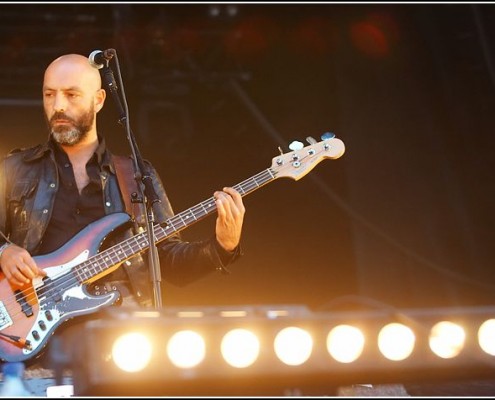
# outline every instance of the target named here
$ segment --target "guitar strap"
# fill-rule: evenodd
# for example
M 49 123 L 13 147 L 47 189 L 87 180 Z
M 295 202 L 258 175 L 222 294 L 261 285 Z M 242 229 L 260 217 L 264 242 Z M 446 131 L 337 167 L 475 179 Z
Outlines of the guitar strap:
M 143 231 L 143 228 L 146 224 L 145 216 L 143 212 L 144 206 L 140 203 L 134 203 L 130 200 L 133 193 L 139 194 L 137 182 L 134 178 L 134 166 L 130 157 L 118 155 L 112 155 L 112 158 L 116 173 L 117 178 L 125 205 L 126 210 L 133 220 L 135 233 Z M 137 299 L 138 303 L 142 306 L 147 307 L 151 306 L 151 294 L 149 284 L 141 284 L 147 282 L 148 273 L 147 268 L 133 268 L 132 264 L 124 263 L 123 267 L 128 275 L 130 285 Z
M 134 166 L 130 157 L 118 155 L 112 155 L 113 162 L 115 169 L 117 178 L 124 202 L 127 213 L 132 217 L 133 221 L 139 225 L 143 224 L 145 220 L 142 209 L 139 203 L 134 203 L 130 200 L 132 195 L 137 196 L 139 193 L 137 183 L 134 177 Z

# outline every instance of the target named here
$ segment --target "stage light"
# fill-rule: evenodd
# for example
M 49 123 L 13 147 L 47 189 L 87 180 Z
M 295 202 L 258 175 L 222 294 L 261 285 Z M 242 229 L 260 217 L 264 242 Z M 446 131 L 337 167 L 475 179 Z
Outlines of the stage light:
M 73 356 L 74 392 L 76 396 L 107 395 L 134 396 L 280 396 L 293 390 L 314 395 L 333 395 L 335 387 L 364 383 L 373 384 L 419 382 L 491 378 L 495 373 L 495 307 L 404 310 L 377 310 L 362 312 L 312 312 L 303 306 L 185 307 L 159 311 L 114 310 L 103 318 L 85 323 L 80 345 Z M 133 354 L 131 367 L 124 367 L 115 344 L 117 339 L 128 355 Z M 124 345 L 121 336 L 133 333 L 131 344 Z M 138 344 L 145 336 L 149 344 L 139 349 Z
M 478 331 L 478 339 L 481 349 L 490 355 L 495 356 L 495 319 L 488 319 L 481 324 Z
M 129 372 L 136 372 L 144 369 L 149 362 L 151 357 L 152 349 L 151 343 L 147 337 L 140 333 L 136 332 L 125 334 L 116 339 L 112 348 L 112 357 L 116 365 L 123 370 Z
M 349 363 L 354 361 L 359 358 L 362 353 L 364 348 L 365 340 L 363 333 L 358 328 L 348 325 L 339 325 L 331 330 L 327 337 L 327 350 L 334 359 L 342 363 Z
M 274 344 L 275 353 L 281 361 L 288 365 L 300 365 L 307 361 L 310 356 L 312 351 L 313 341 L 309 333 L 301 328 L 295 327 L 288 327 L 281 330 L 275 337 Z
M 465 339 L 465 333 L 462 327 L 450 321 L 442 321 L 435 324 L 432 329 L 430 334 L 429 341 L 430 347 L 433 352 L 440 357 L 445 358 L 451 358 L 457 356 L 464 347 Z
M 196 366 L 203 361 L 206 352 L 204 339 L 196 332 L 189 330 L 184 330 L 176 333 L 171 337 L 167 345 L 167 353 L 169 358 L 174 365 L 180 368 L 190 368 Z
M 408 327 L 399 323 L 391 323 L 384 326 L 379 332 L 378 341 L 379 348 L 383 355 L 387 358 L 394 361 L 403 360 L 410 356 L 414 348 L 415 340 L 414 332 Z
M 254 333 L 245 329 L 235 329 L 228 332 L 223 338 L 221 344 L 221 352 L 227 363 L 237 368 L 244 368 L 253 364 L 259 356 L 260 348 L 260 344 L 258 339 Z

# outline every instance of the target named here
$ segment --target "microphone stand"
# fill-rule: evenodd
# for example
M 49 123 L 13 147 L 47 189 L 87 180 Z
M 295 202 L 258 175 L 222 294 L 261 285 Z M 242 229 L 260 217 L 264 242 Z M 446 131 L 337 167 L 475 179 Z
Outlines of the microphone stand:
M 120 86 L 122 91 L 122 96 L 124 100 L 124 107 L 117 92 L 118 88 L 114 78 L 113 72 L 109 66 L 109 61 L 107 58 L 102 69 L 103 80 L 113 97 L 119 113 L 120 117 L 118 122 L 124 126 L 133 156 L 135 176 L 134 177 L 142 193 L 143 189 L 139 182 L 141 181 L 144 187 L 144 196 L 141 192 L 141 202 L 147 207 L 145 212 L 149 246 L 149 263 L 150 277 L 153 287 L 154 305 L 156 309 L 161 309 L 162 305 L 161 288 L 161 279 L 160 264 L 153 227 L 154 217 L 152 208 L 155 202 L 161 202 L 155 191 L 152 183 L 152 179 L 140 153 L 135 137 L 130 127 L 129 118 L 129 114 L 123 86 L 117 55 L 115 49 L 109 49 L 110 53 L 115 57 Z M 130 202 L 136 202 L 132 198 Z

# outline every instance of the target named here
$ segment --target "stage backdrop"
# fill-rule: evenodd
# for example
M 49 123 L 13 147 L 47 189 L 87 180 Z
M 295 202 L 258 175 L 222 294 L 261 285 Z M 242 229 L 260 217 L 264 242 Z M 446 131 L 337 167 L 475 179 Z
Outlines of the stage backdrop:
M 380 304 L 396 307 L 422 307 L 495 304 L 493 256 L 494 218 L 494 134 L 495 130 L 494 7 L 490 5 L 287 4 L 283 5 L 249 5 L 87 4 L 37 5 L 2 5 L 0 47 L 0 150 L 3 155 L 11 148 L 29 146 L 47 138 L 40 100 L 43 70 L 52 58 L 71 51 L 87 55 L 96 49 L 116 48 L 130 113 L 129 119 L 143 156 L 152 161 L 161 175 L 176 212 L 182 211 L 210 197 L 215 190 L 238 183 L 269 167 L 280 150 L 287 153 L 290 142 L 333 132 L 347 147 L 340 159 L 323 161 L 301 180 L 279 179 L 245 197 L 246 212 L 242 243 L 244 254 L 226 276 L 214 274 L 181 289 L 164 282 L 164 306 L 188 305 L 303 304 L 314 309 L 373 308 Z M 129 153 L 128 141 L 117 114 L 111 95 L 99 118 L 99 131 L 117 152 Z M 182 232 L 186 240 L 200 240 L 213 235 L 215 218 L 211 216 Z

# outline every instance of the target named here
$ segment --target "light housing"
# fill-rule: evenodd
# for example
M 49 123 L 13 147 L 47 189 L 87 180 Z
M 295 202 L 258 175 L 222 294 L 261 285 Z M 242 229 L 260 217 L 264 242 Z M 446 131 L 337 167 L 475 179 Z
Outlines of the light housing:
M 80 349 L 73 356 L 74 395 L 168 396 L 280 396 L 295 392 L 307 395 L 334 395 L 337 387 L 358 384 L 417 383 L 492 378 L 495 371 L 495 358 L 480 346 L 478 332 L 484 321 L 495 319 L 495 307 L 416 309 L 344 312 L 314 312 L 301 305 L 267 305 L 260 306 L 185 307 L 169 308 L 160 312 L 117 309 L 100 319 L 87 322 L 84 326 Z M 137 329 L 149 338 L 152 348 L 150 361 L 142 370 L 130 373 L 118 368 L 113 361 L 111 351 L 114 339 L 127 332 L 133 332 Z M 463 327 L 465 334 L 463 345 L 456 355 L 449 358 L 440 357 L 432 351 L 429 344 L 432 331 L 440 321 L 449 321 Z M 167 346 L 177 332 L 194 332 L 205 340 L 200 362 L 182 366 L 174 364 L 167 353 Z M 399 324 L 414 334 L 413 346 L 406 356 L 391 360 L 384 356 L 379 345 L 380 332 L 388 324 Z M 294 327 L 312 342 L 294 350 L 303 354 L 304 361 L 286 364 L 277 355 L 275 341 L 280 332 Z M 351 332 L 362 332 L 348 344 L 357 356 L 341 359 L 334 357 L 329 348 L 329 336 L 333 329 L 343 325 L 351 328 Z M 237 365 L 228 364 L 222 353 L 222 343 L 229 332 L 241 332 L 239 346 L 252 346 L 253 352 Z

